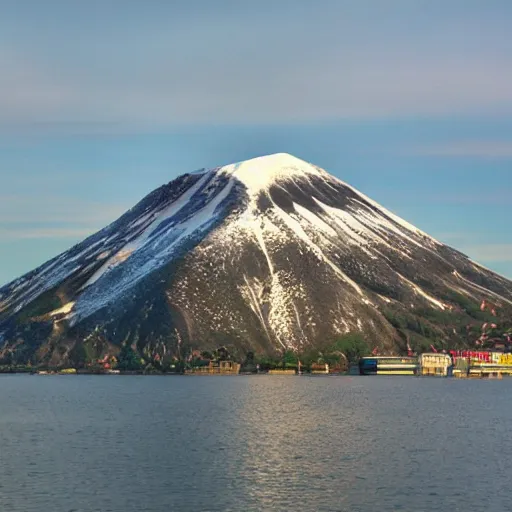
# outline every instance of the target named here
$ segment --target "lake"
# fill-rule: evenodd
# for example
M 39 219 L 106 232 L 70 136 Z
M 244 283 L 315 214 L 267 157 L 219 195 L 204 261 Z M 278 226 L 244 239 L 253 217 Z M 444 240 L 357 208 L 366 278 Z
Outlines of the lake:
M 380 511 L 428 511 L 501 512 L 510 506 L 512 461 L 512 380 L 463 380 L 407 377 L 327 377 L 259 376 L 247 377 L 51 376 L 1 375 L 0 384 L 0 510 L 13 512 L 146 511 Z

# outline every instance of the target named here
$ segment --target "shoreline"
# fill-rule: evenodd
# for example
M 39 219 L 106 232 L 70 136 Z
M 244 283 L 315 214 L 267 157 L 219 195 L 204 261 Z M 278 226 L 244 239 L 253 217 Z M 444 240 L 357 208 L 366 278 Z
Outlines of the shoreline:
M 453 375 L 451 376 L 445 376 L 423 375 L 419 374 L 411 375 L 382 374 L 378 375 L 368 375 L 346 372 L 342 373 L 322 374 L 307 372 L 283 375 L 266 372 L 252 373 L 213 373 L 209 374 L 205 373 L 146 372 L 129 371 L 116 373 L 112 372 L 100 372 L 78 371 L 73 373 L 56 371 L 52 372 L 42 371 L 8 371 L 2 370 L 0 373 L 0 378 L 4 375 L 24 375 L 44 377 L 67 376 L 86 376 L 111 377 L 115 376 L 120 377 L 124 376 L 183 377 L 251 377 L 256 376 L 261 377 L 265 376 L 272 377 L 312 377 L 316 378 L 357 377 L 414 377 L 431 380 L 431 379 L 466 380 L 508 380 L 512 375 L 505 375 L 498 377 L 483 374 L 475 375 L 470 375 L 462 377 Z

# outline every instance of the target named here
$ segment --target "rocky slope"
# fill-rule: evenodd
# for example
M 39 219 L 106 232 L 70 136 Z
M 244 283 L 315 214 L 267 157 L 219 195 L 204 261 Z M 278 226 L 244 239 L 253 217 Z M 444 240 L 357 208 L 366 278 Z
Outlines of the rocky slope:
M 93 357 L 116 352 L 122 344 L 131 344 L 148 357 L 181 355 L 192 349 L 213 349 L 222 344 L 241 354 L 249 350 L 267 354 L 286 347 L 302 351 L 313 345 L 319 347 L 346 332 L 360 332 L 383 353 L 405 350 L 407 341 L 415 348 L 474 344 L 482 322 L 490 319 L 490 313 L 479 308 L 485 298 L 503 319 L 509 318 L 512 305 L 512 283 L 410 225 L 342 181 L 315 166 L 287 154 L 276 154 L 209 170 L 205 169 L 184 175 L 151 193 L 115 222 L 59 256 L 0 289 L 0 357 L 19 362 L 66 364 L 79 357 Z

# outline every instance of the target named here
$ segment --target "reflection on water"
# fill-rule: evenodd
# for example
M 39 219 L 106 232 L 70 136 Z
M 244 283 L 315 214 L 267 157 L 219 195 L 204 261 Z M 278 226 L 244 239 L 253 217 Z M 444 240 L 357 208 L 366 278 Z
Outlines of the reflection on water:
M 512 412 L 506 397 L 512 390 L 512 381 L 468 381 L 395 377 L 181 377 L 4 376 L 0 377 L 0 510 L 5 511 L 194 511 L 288 510 L 415 511 L 502 511 L 508 509 L 512 448 L 510 442 Z
M 304 377 L 291 391 L 289 377 L 272 377 L 272 383 L 267 379 L 258 379 L 246 392 L 243 422 L 243 428 L 237 430 L 237 444 L 248 446 L 241 466 L 234 471 L 232 477 L 237 478 L 237 471 L 243 471 L 245 488 L 258 510 L 280 509 L 285 510 L 305 506 L 310 510 L 320 509 L 322 505 L 336 504 L 341 505 L 342 500 L 346 500 L 346 492 L 354 483 L 357 476 L 350 471 L 350 466 L 356 462 L 364 448 L 361 436 L 356 432 L 363 432 L 368 421 L 368 407 L 356 405 L 367 401 L 364 388 L 358 388 L 356 380 L 346 381 L 351 387 L 333 385 L 337 379 Z M 343 393 L 345 405 L 340 407 L 340 397 Z M 322 401 L 318 401 L 319 393 L 323 395 Z

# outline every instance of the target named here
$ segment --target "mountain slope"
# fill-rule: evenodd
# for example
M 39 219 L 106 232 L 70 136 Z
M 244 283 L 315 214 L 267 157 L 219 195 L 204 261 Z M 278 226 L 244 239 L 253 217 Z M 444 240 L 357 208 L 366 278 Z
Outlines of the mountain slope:
M 444 346 L 468 343 L 468 332 L 488 316 L 477 307 L 484 298 L 507 315 L 512 305 L 512 283 L 430 237 L 323 170 L 287 154 L 278 154 L 185 175 L 151 193 L 114 223 L 35 270 L 0 289 L 0 356 L 7 354 L 19 361 L 63 363 L 72 357 L 74 347 L 85 342 L 95 354 L 115 351 L 122 344 L 136 344 L 143 354 L 177 354 L 179 350 L 213 349 L 222 343 L 241 353 L 252 350 L 265 354 L 284 347 L 302 350 L 309 346 L 320 346 L 342 333 L 359 331 L 383 351 L 403 350 L 406 338 L 418 346 L 432 339 Z

